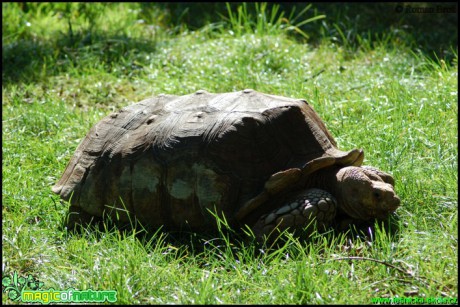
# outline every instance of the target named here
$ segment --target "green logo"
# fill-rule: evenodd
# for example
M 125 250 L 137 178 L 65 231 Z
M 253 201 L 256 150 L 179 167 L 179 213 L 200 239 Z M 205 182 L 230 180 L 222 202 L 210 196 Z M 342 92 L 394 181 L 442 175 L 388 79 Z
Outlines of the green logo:
M 65 290 L 56 290 L 52 288 L 46 289 L 41 289 L 44 285 L 44 283 L 39 281 L 29 274 L 27 278 L 18 276 L 17 272 L 14 272 L 13 275 L 2 277 L 2 283 L 3 293 L 8 293 L 8 298 L 13 301 L 21 301 L 25 303 L 40 303 L 44 304 L 55 303 L 99 303 L 108 302 L 113 303 L 117 301 L 117 291 L 113 290 L 98 291 L 90 289 L 81 291 L 73 288 L 69 288 Z

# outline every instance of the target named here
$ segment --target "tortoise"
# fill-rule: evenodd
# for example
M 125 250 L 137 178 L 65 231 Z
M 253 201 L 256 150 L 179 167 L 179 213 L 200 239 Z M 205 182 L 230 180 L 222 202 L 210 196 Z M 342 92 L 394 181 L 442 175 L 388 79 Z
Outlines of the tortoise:
M 202 90 L 185 96 L 162 95 L 144 100 L 108 115 L 95 125 L 79 145 L 61 177 L 51 190 L 70 203 L 67 227 L 74 228 L 78 225 L 89 225 L 91 220 L 102 220 L 107 216 L 123 224 L 135 220 L 149 227 L 198 232 L 218 229 L 216 217 L 224 218 L 232 229 L 240 229 L 249 227 L 257 238 L 284 231 L 326 229 L 347 221 L 366 221 L 386 218 L 398 208 L 401 202 L 394 189 L 394 180 L 392 176 L 373 167 L 363 165 L 364 153 L 361 148 L 343 152 L 337 148 L 337 143 L 318 115 L 306 100 L 289 98 L 267 94 L 248 89 L 242 91 L 227 93 L 212 93 Z

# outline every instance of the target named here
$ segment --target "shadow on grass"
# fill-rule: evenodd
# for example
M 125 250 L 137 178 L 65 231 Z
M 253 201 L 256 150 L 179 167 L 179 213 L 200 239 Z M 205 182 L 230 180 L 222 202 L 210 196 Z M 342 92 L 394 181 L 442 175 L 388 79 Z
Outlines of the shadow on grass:
M 305 18 L 323 14 L 327 15 L 325 19 L 303 25 L 301 29 L 310 36 L 309 43 L 318 45 L 324 38 L 343 46 L 351 53 L 364 44 L 369 48 L 374 48 L 374 44 L 399 41 L 415 50 L 419 50 L 430 58 L 438 58 L 450 62 L 455 56 L 453 48 L 458 48 L 458 4 L 440 2 L 436 3 L 315 3 Z M 124 35 L 115 35 L 98 30 L 95 26 L 79 32 L 60 33 L 57 37 L 45 41 L 30 37 L 22 37 L 12 43 L 2 44 L 2 80 L 4 84 L 10 83 L 42 81 L 50 76 L 65 73 L 71 70 L 83 70 L 89 67 L 102 67 L 111 74 L 121 73 L 130 76 L 137 73 L 143 64 L 149 65 L 143 56 L 136 57 L 135 54 L 152 53 L 156 50 L 156 41 L 150 37 L 138 39 Z M 228 14 L 226 3 L 189 3 L 170 3 L 141 3 L 138 16 L 148 24 L 156 24 L 171 29 L 176 27 L 194 30 L 202 27 L 209 23 L 221 22 Z M 294 17 L 306 7 L 307 3 L 270 3 L 266 14 L 270 14 L 270 6 L 277 4 L 284 13 L 284 18 L 290 18 L 290 14 L 295 7 Z M 247 5 L 248 13 L 252 18 L 258 17 L 254 5 Z M 83 10 L 91 19 L 98 14 L 88 7 Z M 236 11 L 241 3 L 230 3 L 231 10 Z M 9 31 L 17 31 L 13 28 L 4 30 L 3 37 L 10 35 Z M 115 71 L 113 66 L 124 67 Z M 19 9 L 9 14 L 19 14 Z M 27 12 L 27 6 L 21 9 Z
M 286 230 L 269 238 L 257 238 L 249 231 L 242 229 L 233 229 L 223 225 L 218 229 L 205 232 L 196 232 L 189 230 L 173 230 L 162 227 L 158 228 L 146 227 L 137 221 L 122 224 L 115 222 L 110 218 L 105 219 L 95 218 L 89 224 L 84 226 L 79 224 L 70 229 L 66 227 L 65 220 L 61 225 L 61 230 L 73 236 L 82 237 L 86 236 L 100 238 L 106 237 L 107 234 L 116 234 L 120 238 L 136 237 L 147 250 L 156 250 L 160 249 L 176 251 L 178 254 L 205 255 L 215 254 L 219 257 L 239 259 L 238 254 L 244 253 L 250 258 L 264 257 L 285 252 L 292 255 L 299 252 L 306 253 L 311 249 L 321 251 L 325 248 L 325 244 L 332 248 L 351 248 L 355 242 L 365 242 L 370 243 L 381 240 L 382 234 L 393 243 L 400 239 L 402 224 L 397 215 L 393 214 L 388 219 L 379 221 L 375 220 L 353 224 L 343 227 L 331 227 L 327 230 L 320 231 L 307 231 L 298 229 L 294 231 Z
M 322 14 L 326 15 L 325 19 L 303 25 L 301 29 L 310 36 L 309 43 L 318 44 L 323 38 L 328 38 L 339 44 L 354 48 L 361 44 L 363 38 L 371 42 L 379 41 L 383 38 L 391 36 L 397 40 L 401 40 L 414 49 L 418 49 L 427 56 L 433 58 L 437 57 L 450 61 L 454 56 L 451 49 L 458 47 L 458 4 L 454 2 L 420 3 L 382 2 L 384 3 L 314 3 L 305 19 Z M 147 3 L 143 4 L 145 10 L 155 7 L 165 10 L 168 17 L 167 22 L 171 25 L 185 24 L 192 30 L 200 28 L 207 24 L 222 21 L 222 16 L 229 16 L 225 3 L 199 3 L 170 2 L 157 4 Z M 268 7 L 279 5 L 281 11 L 285 11 L 284 17 L 289 18 L 291 11 L 295 9 L 294 17 L 304 9 L 309 3 L 278 2 L 270 2 Z M 254 19 L 257 15 L 254 5 L 247 5 L 248 14 Z M 230 5 L 234 13 L 241 3 L 233 2 Z
M 39 41 L 31 39 L 21 39 L 10 44 L 2 45 L 2 84 L 14 83 L 43 81 L 48 77 L 68 72 L 72 70 L 80 70 L 83 75 L 85 70 L 95 67 L 103 67 L 108 73 L 114 73 L 113 68 L 121 66 L 125 68 L 118 71 L 124 70 L 123 74 L 129 74 L 139 69 L 145 57 L 136 57 L 137 54 L 153 53 L 156 49 L 156 43 L 150 39 L 138 39 L 123 35 L 109 35 L 103 32 L 89 31 L 76 33 L 71 36 L 63 34 L 56 38 L 46 41 Z

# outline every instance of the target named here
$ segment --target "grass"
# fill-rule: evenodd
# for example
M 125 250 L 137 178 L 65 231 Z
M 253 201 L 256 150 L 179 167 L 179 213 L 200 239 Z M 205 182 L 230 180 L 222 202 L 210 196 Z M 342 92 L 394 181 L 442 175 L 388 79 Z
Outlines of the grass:
M 45 284 L 45 288 L 68 289 L 118 290 L 118 303 L 253 304 L 332 304 L 371 303 L 372 298 L 411 297 L 412 298 L 458 297 L 458 190 L 457 185 L 458 149 L 458 61 L 456 47 L 452 46 L 453 60 L 431 57 L 411 47 L 412 43 L 390 33 L 379 38 L 355 35 L 360 44 L 345 42 L 350 35 L 337 23 L 338 40 L 325 34 L 320 44 L 310 45 L 293 27 L 314 16 L 308 11 L 294 22 L 282 21 L 288 14 L 263 8 L 265 14 L 248 17 L 243 8 L 233 11 L 232 17 L 193 31 L 164 25 L 165 13 L 158 9 L 146 9 L 140 4 L 111 4 L 95 8 L 79 4 L 30 4 L 25 8 L 19 4 L 3 4 L 2 51 L 2 203 L 2 278 L 16 271 L 22 276 L 33 275 Z M 393 240 L 383 231 L 376 231 L 373 243 L 356 240 L 348 241 L 342 236 L 318 236 L 311 245 L 288 236 L 285 244 L 272 252 L 253 244 L 228 241 L 225 235 L 213 239 L 192 235 L 187 244 L 160 232 L 148 237 L 111 231 L 89 231 L 80 236 L 71 235 L 60 227 L 67 209 L 49 189 L 61 175 L 72 154 L 90 127 L 111 111 L 159 93 L 187 94 L 200 89 L 216 92 L 237 91 L 245 88 L 291 97 L 306 98 L 323 119 L 342 149 L 363 148 L 366 154 L 365 163 L 392 173 L 396 180 L 396 189 L 403 203 L 398 213 L 404 226 L 399 237 Z M 4 292 L 1 302 L 12 303 Z M 320 27 L 319 20 L 308 25 Z

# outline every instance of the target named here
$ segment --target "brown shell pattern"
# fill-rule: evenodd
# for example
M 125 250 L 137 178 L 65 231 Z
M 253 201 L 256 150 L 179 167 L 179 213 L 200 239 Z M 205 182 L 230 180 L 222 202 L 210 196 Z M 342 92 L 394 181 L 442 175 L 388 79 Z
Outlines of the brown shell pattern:
M 161 95 L 124 108 L 104 118 L 93 127 L 78 147 L 61 178 L 53 188 L 54 192 L 92 215 L 101 216 L 105 206 L 126 209 L 142 222 L 155 226 L 166 225 L 177 228 L 186 223 L 194 229 L 205 228 L 210 217 L 207 213 L 207 209 L 223 213 L 228 218 L 233 218 L 240 207 L 263 191 L 265 183 L 275 173 L 292 168 L 301 168 L 314 159 L 330 156 L 339 159 L 350 154 L 336 149 L 336 143 L 317 114 L 306 101 L 265 94 L 251 90 L 237 92 L 215 94 L 202 91 L 183 96 Z M 120 210 L 118 217 L 127 220 L 128 216 Z

